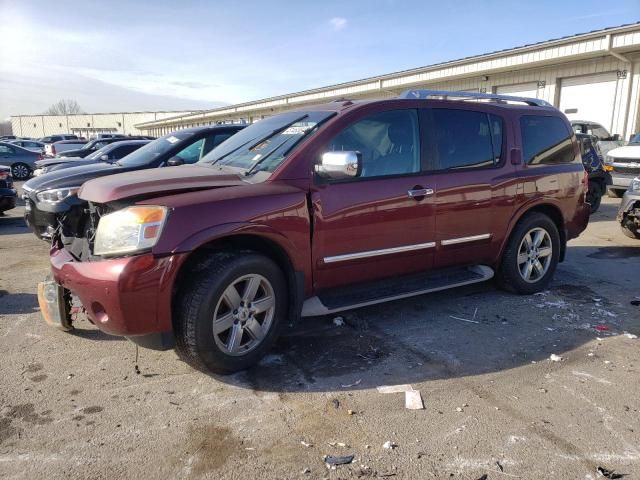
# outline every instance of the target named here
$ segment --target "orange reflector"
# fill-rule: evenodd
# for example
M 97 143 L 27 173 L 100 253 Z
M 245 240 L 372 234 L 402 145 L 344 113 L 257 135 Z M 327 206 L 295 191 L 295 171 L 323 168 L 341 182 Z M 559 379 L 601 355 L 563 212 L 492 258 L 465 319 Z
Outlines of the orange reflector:
M 151 207 L 135 206 L 128 208 L 129 212 L 137 217 L 138 223 L 142 224 L 147 223 L 160 222 L 164 219 L 165 211 L 162 207 Z
M 613 171 L 613 166 L 609 165 L 605 165 L 604 168 L 604 170 L 609 172 L 612 171 Z
M 157 235 L 159 230 L 159 226 L 158 225 L 155 225 L 151 226 L 145 227 L 144 231 L 143 236 L 146 239 L 155 238 Z

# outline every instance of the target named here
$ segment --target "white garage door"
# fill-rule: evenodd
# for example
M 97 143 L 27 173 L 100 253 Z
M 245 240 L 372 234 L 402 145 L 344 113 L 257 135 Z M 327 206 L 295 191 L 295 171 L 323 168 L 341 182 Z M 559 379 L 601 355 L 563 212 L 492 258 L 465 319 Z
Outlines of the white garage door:
M 538 98 L 538 89 L 537 82 L 529 82 L 527 83 L 518 84 L 512 85 L 502 86 L 498 86 L 496 90 L 496 94 L 507 95 L 525 97 L 534 98 Z
M 615 72 L 606 73 L 586 76 L 567 78 L 561 80 L 560 100 L 559 107 L 561 111 L 565 113 L 570 120 L 584 120 L 593 121 L 604 126 L 607 130 L 611 131 L 614 105 L 616 96 L 617 76 Z

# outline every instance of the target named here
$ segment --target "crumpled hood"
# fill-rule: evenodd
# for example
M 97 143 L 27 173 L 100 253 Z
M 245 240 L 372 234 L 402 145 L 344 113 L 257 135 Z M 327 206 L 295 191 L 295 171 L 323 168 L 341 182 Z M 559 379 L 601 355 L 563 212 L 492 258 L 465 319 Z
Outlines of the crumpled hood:
M 607 155 L 616 158 L 625 158 L 636 159 L 640 160 L 640 145 L 629 145 L 613 149 L 607 152 Z
M 181 192 L 242 185 L 248 184 L 237 174 L 232 174 L 210 166 L 186 165 L 177 167 L 165 167 L 108 176 L 89 181 L 83 185 L 77 196 L 82 199 L 97 203 L 105 203 L 127 198 L 158 195 L 164 195 Z

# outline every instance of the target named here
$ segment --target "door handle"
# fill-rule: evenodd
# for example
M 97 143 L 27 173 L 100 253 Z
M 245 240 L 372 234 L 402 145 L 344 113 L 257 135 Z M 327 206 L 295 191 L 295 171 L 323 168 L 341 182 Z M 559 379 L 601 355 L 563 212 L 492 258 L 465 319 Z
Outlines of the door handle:
M 421 197 L 433 195 L 434 194 L 434 190 L 430 188 L 418 188 L 420 189 L 416 189 L 408 190 L 407 193 L 408 197 L 411 198 Z

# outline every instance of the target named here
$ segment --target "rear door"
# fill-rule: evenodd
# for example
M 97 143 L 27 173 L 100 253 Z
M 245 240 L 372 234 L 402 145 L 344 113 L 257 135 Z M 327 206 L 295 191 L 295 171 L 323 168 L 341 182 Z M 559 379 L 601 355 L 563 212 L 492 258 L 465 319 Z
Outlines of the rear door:
M 418 111 L 413 109 L 383 111 L 355 119 L 331 140 L 323 151 L 356 151 L 362 156 L 362 171 L 357 177 L 338 181 L 317 178 L 311 195 L 313 218 L 312 260 L 314 264 L 314 287 L 318 291 L 349 284 L 427 270 L 433 266 L 434 230 L 433 200 L 430 193 L 433 180 L 422 170 Z
M 425 152 L 432 170 L 431 183 L 435 189 L 435 239 L 438 243 L 434 263 L 437 268 L 467 264 L 490 263 L 495 254 L 497 244 L 502 238 L 500 233 L 504 231 L 515 205 L 517 183 L 512 165 L 505 161 L 507 145 L 506 120 L 499 115 L 469 108 L 431 108 L 423 110 Z

